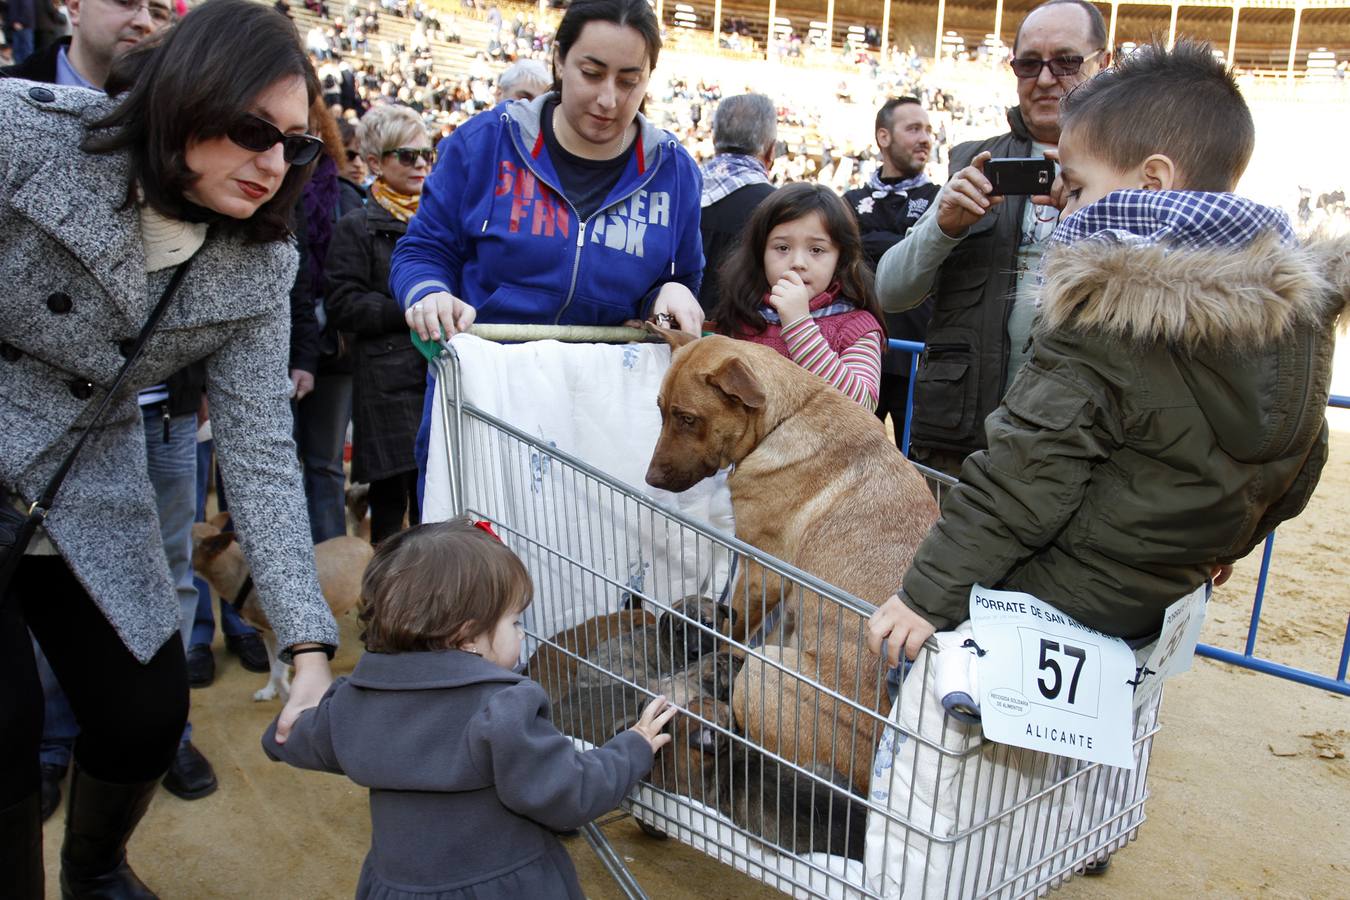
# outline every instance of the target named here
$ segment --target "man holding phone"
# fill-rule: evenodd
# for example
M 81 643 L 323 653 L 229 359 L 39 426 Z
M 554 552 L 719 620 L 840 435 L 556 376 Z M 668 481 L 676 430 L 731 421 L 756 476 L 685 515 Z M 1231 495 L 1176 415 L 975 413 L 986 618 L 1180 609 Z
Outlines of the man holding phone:
M 1095 6 L 1086 0 L 1048 0 L 1032 10 L 1019 25 L 1010 66 L 1018 81 L 1019 104 L 1008 112 L 1010 131 L 987 140 L 960 144 L 951 150 L 950 178 L 931 207 L 902 240 L 883 255 L 875 273 L 881 305 L 887 313 L 903 312 L 933 296 L 934 310 L 916 386 L 911 442 L 915 459 L 956 476 L 966 455 L 985 446 L 984 419 L 998 404 L 1013 375 L 1027 358 L 1035 307 L 1036 273 L 1044 246 L 1058 220 L 1058 210 L 1047 193 L 996 194 L 984 168 L 992 158 L 1052 158 L 1059 139 L 1059 100 L 1109 63 L 1105 21 Z M 1000 174 L 1018 181 L 1016 169 L 1032 167 L 1014 163 Z

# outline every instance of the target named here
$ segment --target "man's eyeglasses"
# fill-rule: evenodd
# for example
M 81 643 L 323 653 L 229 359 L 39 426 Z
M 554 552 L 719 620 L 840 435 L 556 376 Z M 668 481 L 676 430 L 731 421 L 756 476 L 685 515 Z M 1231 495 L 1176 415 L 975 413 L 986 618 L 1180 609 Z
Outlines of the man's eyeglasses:
M 173 10 L 167 5 L 157 5 L 149 0 L 107 0 L 127 14 L 134 16 L 141 8 L 145 8 L 151 20 L 158 26 L 163 26 L 171 23 L 174 17 Z
M 423 159 L 429 167 L 434 164 L 436 157 L 436 151 L 432 148 L 408 148 L 404 147 L 384 151 L 383 158 L 392 155 L 397 155 L 398 160 L 401 165 L 411 168 L 415 166 L 419 158 Z
M 355 161 L 360 158 L 360 153 L 355 150 L 348 149 L 345 151 L 346 155 L 346 159 L 349 163 Z
M 312 163 L 325 146 L 320 139 L 306 134 L 294 135 L 284 134 L 273 124 L 255 115 L 245 114 L 226 129 L 226 136 L 242 148 L 259 153 L 265 152 L 278 143 L 283 144 L 283 159 L 290 165 L 303 166 Z
M 1044 68 L 1048 68 L 1053 76 L 1058 77 L 1072 76 L 1079 73 L 1084 62 L 1105 52 L 1100 49 L 1086 56 L 1061 56 L 1046 60 L 1035 58 L 1016 58 L 1009 60 L 1009 64 L 1016 77 L 1020 79 L 1031 79 L 1038 78 Z

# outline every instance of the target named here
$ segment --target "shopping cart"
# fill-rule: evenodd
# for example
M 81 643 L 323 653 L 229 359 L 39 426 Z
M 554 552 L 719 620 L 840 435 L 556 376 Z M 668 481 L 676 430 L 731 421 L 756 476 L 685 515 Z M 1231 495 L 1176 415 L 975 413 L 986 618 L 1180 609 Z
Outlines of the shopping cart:
M 801 630 L 792 613 L 808 595 L 822 599 L 817 632 L 855 643 L 853 659 L 866 654 L 861 625 L 872 606 L 665 504 L 495 415 L 486 413 L 465 396 L 457 348 L 447 343 L 435 363 L 446 458 L 430 464 L 447 466 L 452 511 L 492 522 L 500 537 L 527 563 L 537 590 L 526 622 L 529 674 L 551 693 L 555 723 L 582 746 L 599 745 L 632 724 L 649 698 L 663 692 L 683 710 L 673 725 L 674 741 L 660 753 L 650 776 L 624 804 L 647 833 L 671 837 L 784 892 L 802 897 L 1019 897 L 1041 894 L 1132 840 L 1144 818 L 1146 766 L 1159 715 L 1156 702 L 1136 717 L 1133 770 L 1102 766 L 983 741 L 976 726 L 948 714 L 931 690 L 937 647 L 931 640 L 913 666 L 849 693 L 884 698 L 875 708 L 827 689 L 816 673 L 800 673 L 778 662 Z M 836 730 L 828 747 L 803 739 L 779 754 L 745 736 L 732 713 L 732 685 L 783 719 L 805 723 L 848 710 L 853 728 Z M 738 576 L 754 566 L 774 577 L 753 579 L 761 594 L 739 600 L 762 604 L 768 615 L 758 634 L 739 640 L 727 620 L 728 603 L 752 581 Z M 593 825 L 584 834 L 628 896 L 644 896 L 637 881 Z M 736 676 L 754 665 L 779 671 L 777 696 L 758 696 Z M 938 495 L 953 481 L 937 472 L 923 472 Z

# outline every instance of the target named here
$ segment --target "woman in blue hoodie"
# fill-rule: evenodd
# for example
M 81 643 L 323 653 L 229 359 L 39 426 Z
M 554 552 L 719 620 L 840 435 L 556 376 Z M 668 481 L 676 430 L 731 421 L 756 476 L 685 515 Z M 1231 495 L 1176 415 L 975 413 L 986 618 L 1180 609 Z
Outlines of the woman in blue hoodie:
M 530 102 L 509 101 L 475 117 L 438 145 L 439 162 L 425 184 L 420 207 L 392 256 L 391 292 L 405 306 L 408 325 L 426 340 L 439 328 L 447 336 L 466 329 L 473 323 L 612 325 L 665 313 L 681 328 L 698 334 L 703 316 L 696 299 L 703 267 L 699 222 L 701 180 L 697 165 L 672 134 L 652 125 L 639 111 L 661 46 L 658 22 L 646 0 L 575 0 L 555 32 L 554 89 Z M 430 396 L 417 446 L 423 472 Z

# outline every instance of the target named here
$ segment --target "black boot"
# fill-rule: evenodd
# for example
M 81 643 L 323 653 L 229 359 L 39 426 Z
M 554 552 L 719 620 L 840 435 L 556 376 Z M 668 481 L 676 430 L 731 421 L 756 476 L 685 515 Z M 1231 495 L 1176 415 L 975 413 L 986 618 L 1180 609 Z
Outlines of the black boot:
M 44 893 L 41 804 L 40 793 L 35 792 L 17 803 L 0 810 L 0 881 L 13 884 L 17 900 L 42 900 Z
M 65 838 L 61 854 L 62 863 L 60 881 L 63 900 L 157 900 L 157 895 L 142 883 L 126 862 L 126 843 L 146 810 L 159 784 L 159 778 L 136 784 L 119 784 L 102 781 L 83 772 L 77 763 L 74 767 L 68 797 Z

